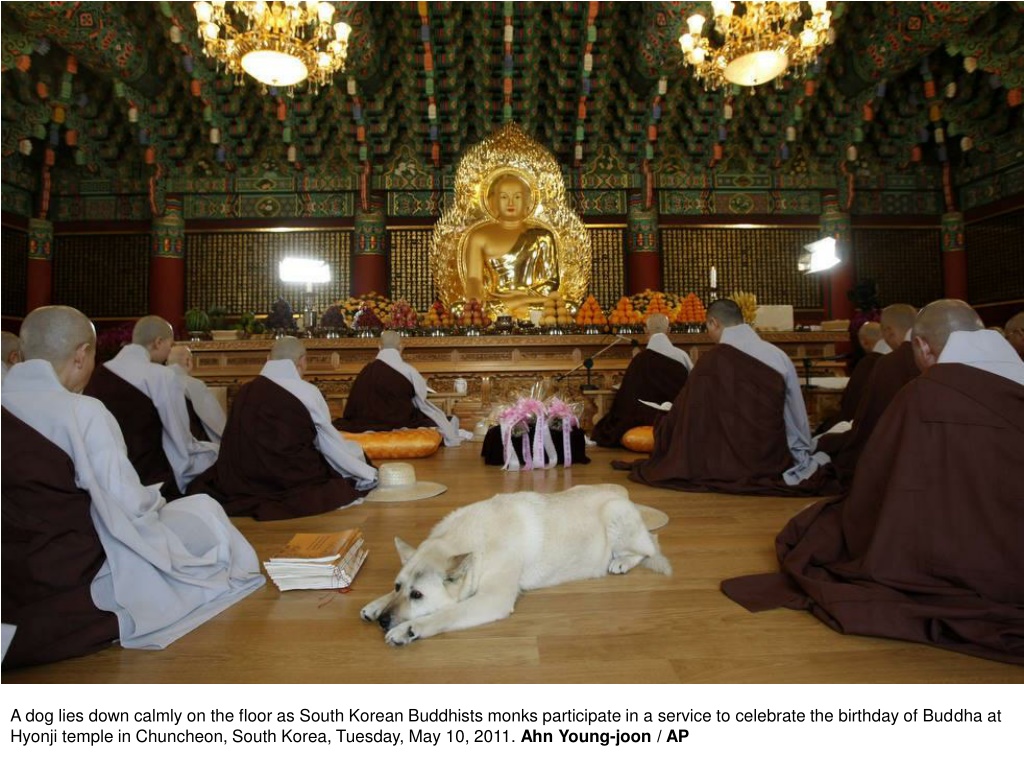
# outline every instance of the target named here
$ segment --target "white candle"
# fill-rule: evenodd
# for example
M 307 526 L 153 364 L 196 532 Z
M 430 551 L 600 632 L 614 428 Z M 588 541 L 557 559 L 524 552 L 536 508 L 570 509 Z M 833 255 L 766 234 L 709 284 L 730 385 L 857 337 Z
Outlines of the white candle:
M 711 289 L 717 288 L 717 273 L 716 269 L 713 265 L 710 269 L 709 284 Z

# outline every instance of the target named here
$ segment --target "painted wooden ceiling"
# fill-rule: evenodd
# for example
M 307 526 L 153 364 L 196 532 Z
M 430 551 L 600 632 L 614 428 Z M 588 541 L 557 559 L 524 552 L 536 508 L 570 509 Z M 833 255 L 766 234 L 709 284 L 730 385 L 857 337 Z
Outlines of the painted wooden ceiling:
M 309 176 L 357 177 L 407 162 L 441 177 L 449 176 L 465 149 L 511 119 L 553 151 L 568 173 L 593 176 L 611 166 L 632 172 L 666 163 L 685 175 L 740 157 L 751 167 L 779 168 L 834 167 L 845 162 L 872 168 L 875 173 L 916 163 L 957 169 L 997 150 L 1001 142 L 1022 130 L 1021 94 L 1024 87 L 1024 2 L 833 2 L 835 37 L 807 81 L 785 81 L 780 88 L 707 93 L 686 70 L 676 41 L 689 15 L 698 9 L 710 17 L 710 3 L 484 2 L 338 2 L 340 16 L 353 26 L 347 72 L 319 92 L 267 93 L 250 81 L 238 86 L 202 55 L 191 2 L 23 2 L 2 4 L 3 172 L 33 176 L 46 167 L 97 179 L 203 173 L 214 178 L 267 163 Z

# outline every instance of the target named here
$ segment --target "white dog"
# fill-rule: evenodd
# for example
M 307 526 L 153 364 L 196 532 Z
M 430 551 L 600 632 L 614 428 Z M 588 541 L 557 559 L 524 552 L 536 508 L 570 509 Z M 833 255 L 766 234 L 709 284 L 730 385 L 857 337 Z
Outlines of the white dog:
M 579 486 L 557 494 L 526 492 L 500 495 L 453 511 L 434 527 L 429 537 L 415 550 L 399 538 L 394 539 L 402 562 L 393 590 L 362 608 L 362 619 L 379 622 L 390 645 L 399 646 L 444 632 L 467 628 L 503 619 L 512 613 L 519 592 L 577 580 L 624 573 L 641 564 L 654 571 L 670 575 L 671 565 L 660 553 L 657 538 L 647 530 L 626 489 L 617 485 Z

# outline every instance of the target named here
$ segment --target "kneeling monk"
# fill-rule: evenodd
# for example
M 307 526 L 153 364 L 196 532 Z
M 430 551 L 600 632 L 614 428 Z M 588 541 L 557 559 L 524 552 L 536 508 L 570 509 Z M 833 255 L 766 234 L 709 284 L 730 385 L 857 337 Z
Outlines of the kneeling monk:
M 342 438 L 331 424 L 328 406 L 318 388 L 302 380 L 307 364 L 305 345 L 294 337 L 278 338 L 260 375 L 240 388 L 232 404 L 216 463 L 190 486 L 190 493 L 208 493 L 223 504 L 229 515 L 250 516 L 260 520 L 286 519 L 318 514 L 356 503 L 377 484 L 377 471 L 367 463 L 361 447 Z
M 1020 472 L 1024 433 L 1024 364 L 998 332 L 986 330 L 974 310 L 958 300 L 941 300 L 923 308 L 914 326 L 912 344 L 923 374 L 905 385 L 881 417 L 858 464 L 850 493 L 845 498 L 818 503 L 794 517 L 775 540 L 782 573 L 734 578 L 721 584 L 726 595 L 753 611 L 783 606 L 806 609 L 841 633 L 897 638 L 1002 661 L 1024 664 L 1024 475 Z

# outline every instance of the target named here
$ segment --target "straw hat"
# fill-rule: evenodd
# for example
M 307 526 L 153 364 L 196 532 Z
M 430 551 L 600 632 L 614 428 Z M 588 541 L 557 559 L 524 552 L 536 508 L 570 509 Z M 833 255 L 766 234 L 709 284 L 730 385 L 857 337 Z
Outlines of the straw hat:
M 664 526 L 669 522 L 669 517 L 664 512 L 649 506 L 638 504 L 636 506 L 640 513 L 646 528 L 650 531 L 655 530 Z
M 402 462 L 383 463 L 378 469 L 378 486 L 367 495 L 366 502 L 396 502 L 411 501 L 429 498 L 444 493 L 448 488 L 444 485 L 439 483 L 423 481 L 417 481 L 413 465 Z

